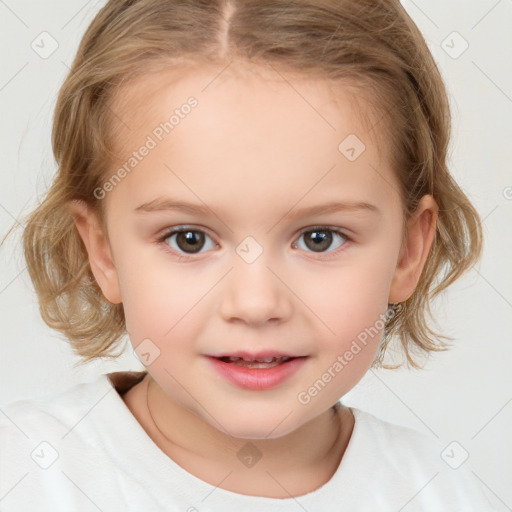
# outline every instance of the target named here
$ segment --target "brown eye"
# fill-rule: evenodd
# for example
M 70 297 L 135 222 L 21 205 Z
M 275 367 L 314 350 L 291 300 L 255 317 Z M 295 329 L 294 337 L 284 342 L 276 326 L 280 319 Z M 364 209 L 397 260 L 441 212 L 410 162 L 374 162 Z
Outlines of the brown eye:
M 340 232 L 336 230 L 328 228 L 315 228 L 302 232 L 299 240 L 304 239 L 306 249 L 318 253 L 329 252 L 333 252 L 333 250 L 328 250 L 331 246 L 335 237 L 340 238 L 345 241 L 349 239 Z M 345 244 L 341 242 L 334 250 Z M 295 246 L 299 246 L 298 242 Z
M 179 248 L 185 251 L 189 250 L 193 253 L 198 252 L 202 247 L 204 243 L 204 234 L 198 232 L 192 231 L 182 231 L 177 233 L 176 242 Z
M 205 245 L 205 242 L 207 238 L 211 240 L 210 237 L 200 230 L 183 228 L 171 231 L 161 237 L 161 241 L 168 245 L 179 254 L 195 254 L 200 252 Z M 212 242 L 212 248 L 214 245 Z
M 328 249 L 332 242 L 332 234 L 327 231 L 319 231 L 315 230 L 306 233 L 305 242 L 307 246 L 311 249 L 316 252 L 320 252 L 326 249 Z

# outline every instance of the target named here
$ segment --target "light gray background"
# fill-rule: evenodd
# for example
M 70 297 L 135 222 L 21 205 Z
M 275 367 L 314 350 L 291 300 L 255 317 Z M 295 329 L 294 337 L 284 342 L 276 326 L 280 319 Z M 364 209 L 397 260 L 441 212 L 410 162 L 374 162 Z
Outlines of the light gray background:
M 454 126 L 450 169 L 482 216 L 486 240 L 483 261 L 433 305 L 442 332 L 455 337 L 456 349 L 433 355 L 424 370 L 371 371 L 344 399 L 347 404 L 367 410 L 391 422 L 409 426 L 438 438 L 445 447 L 455 440 L 470 455 L 465 464 L 478 476 L 489 493 L 511 511 L 512 503 L 512 444 L 509 432 L 512 421 L 512 273 L 509 268 L 512 254 L 512 61 L 512 0 L 406 0 L 402 3 L 422 31 L 440 67 L 451 97 Z M 56 97 L 86 26 L 104 2 L 77 0 L 30 1 L 0 0 L 0 70 L 1 140 L 0 235 L 20 216 L 34 207 L 50 183 L 55 169 L 50 143 L 51 121 Z M 44 325 L 16 236 L 3 247 L 0 255 L 1 373 L 0 403 L 52 393 L 109 371 L 144 368 L 129 348 L 117 362 L 96 362 L 76 371 L 71 366 L 76 359 L 61 336 Z M 40 43 L 42 31 L 47 31 L 60 45 L 52 55 L 42 58 L 30 45 Z M 455 30 L 470 46 L 458 57 L 464 43 Z M 51 47 L 46 39 L 46 52 Z

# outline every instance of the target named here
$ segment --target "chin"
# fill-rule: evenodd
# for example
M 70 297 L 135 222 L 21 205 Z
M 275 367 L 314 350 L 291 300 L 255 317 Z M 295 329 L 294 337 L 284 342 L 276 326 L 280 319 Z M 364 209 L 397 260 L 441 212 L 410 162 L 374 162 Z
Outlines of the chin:
M 224 416 L 221 421 L 222 427 L 218 424 L 208 419 L 210 425 L 227 435 L 240 439 L 253 440 L 267 440 L 279 438 L 291 433 L 301 426 L 298 422 L 294 414 L 283 414 L 282 409 L 274 414 L 269 414 L 268 409 L 266 413 L 255 410 L 253 414 L 240 413 L 236 414 L 231 417 Z

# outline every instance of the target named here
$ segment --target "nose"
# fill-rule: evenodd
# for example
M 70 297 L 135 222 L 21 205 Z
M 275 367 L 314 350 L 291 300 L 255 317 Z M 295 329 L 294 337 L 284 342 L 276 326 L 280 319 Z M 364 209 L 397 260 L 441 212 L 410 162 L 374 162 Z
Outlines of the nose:
M 226 277 L 223 284 L 222 297 L 220 308 L 220 314 L 225 321 L 243 323 L 254 327 L 261 326 L 269 322 L 282 323 L 290 317 L 292 309 L 292 293 L 277 269 L 273 267 L 272 263 L 263 253 L 259 258 L 250 263 L 235 255 L 233 267 Z

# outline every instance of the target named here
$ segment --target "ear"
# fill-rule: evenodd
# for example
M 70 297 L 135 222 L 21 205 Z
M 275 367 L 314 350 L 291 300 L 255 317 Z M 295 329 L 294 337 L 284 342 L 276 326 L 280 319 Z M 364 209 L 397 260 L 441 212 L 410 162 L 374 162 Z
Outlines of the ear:
M 407 223 L 407 230 L 390 288 L 388 303 L 403 302 L 411 296 L 416 288 L 435 237 L 438 212 L 437 204 L 431 195 L 424 195 L 421 200 L 414 214 Z
M 122 302 L 118 278 L 110 246 L 97 216 L 85 202 L 77 200 L 74 200 L 69 203 L 69 208 L 80 236 L 85 246 L 87 251 L 92 272 L 106 299 L 113 304 L 118 304 Z

